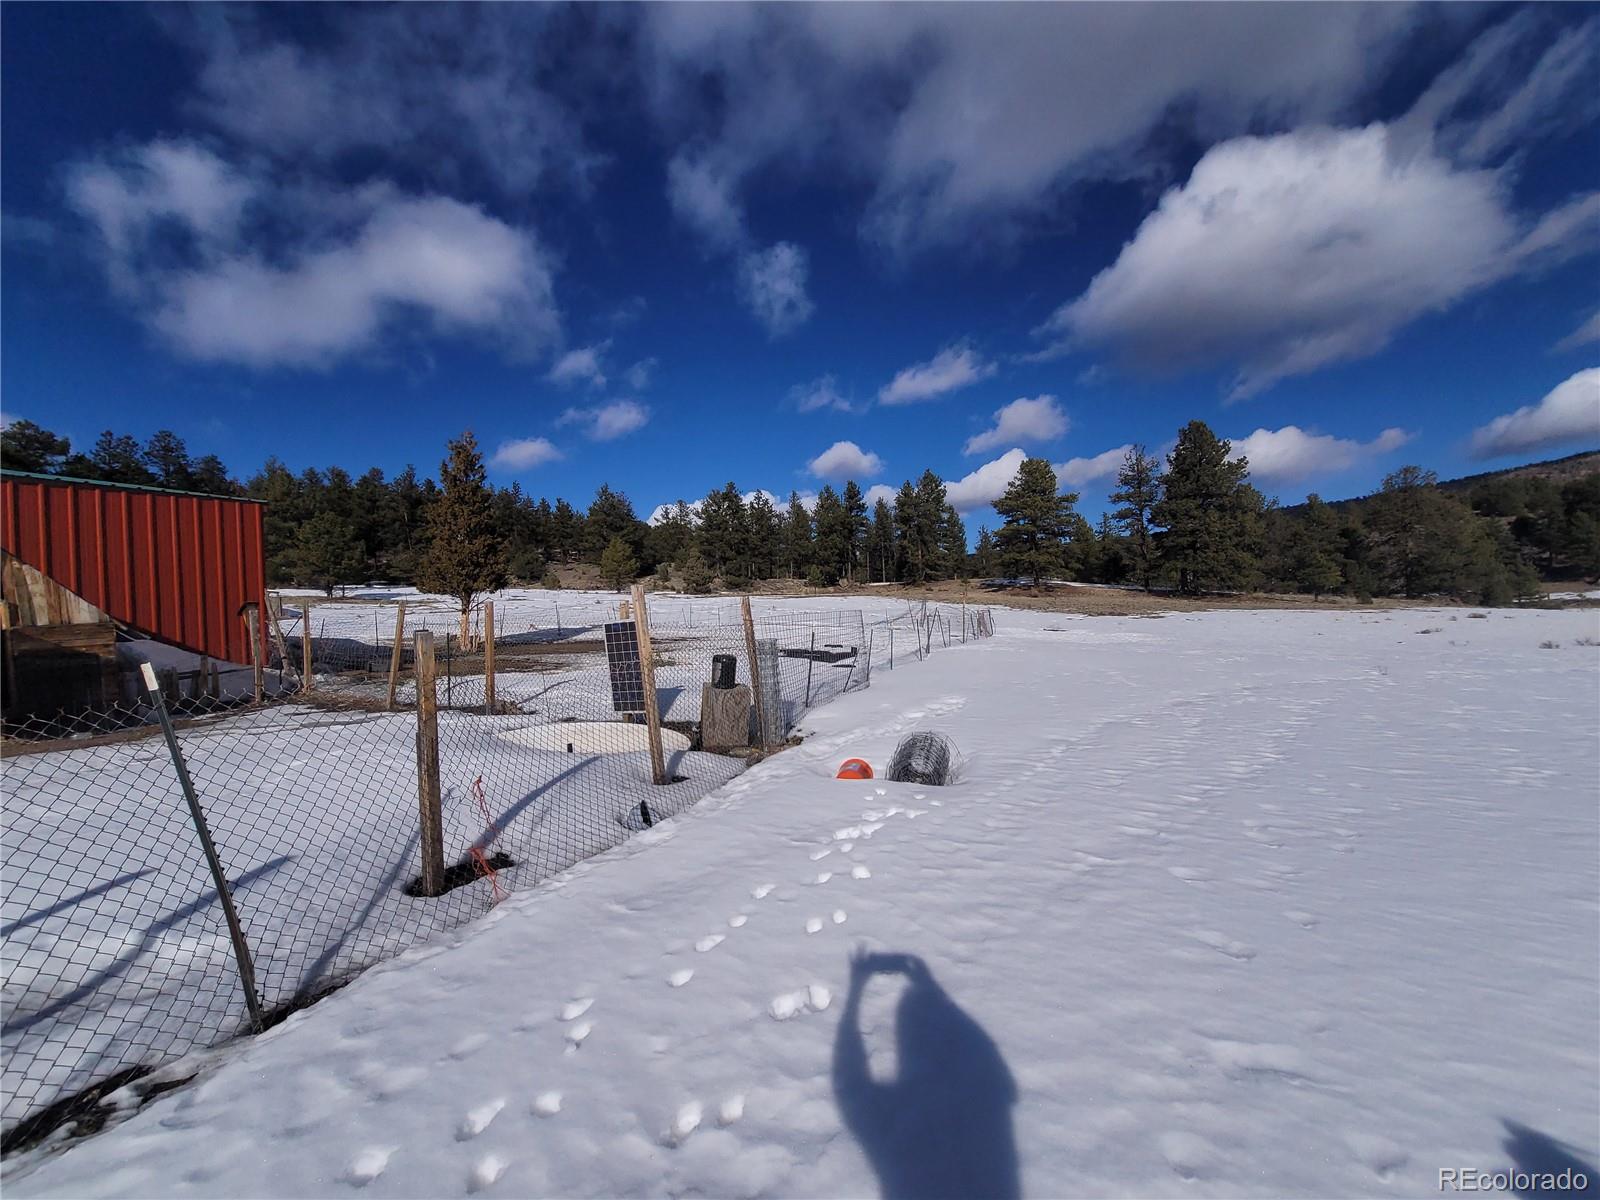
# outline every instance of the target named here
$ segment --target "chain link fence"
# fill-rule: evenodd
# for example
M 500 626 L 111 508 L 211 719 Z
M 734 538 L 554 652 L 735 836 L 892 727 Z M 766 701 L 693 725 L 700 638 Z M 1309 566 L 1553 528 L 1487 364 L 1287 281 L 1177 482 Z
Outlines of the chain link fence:
M 303 613 L 286 597 L 267 675 L 276 685 L 260 705 L 209 694 L 167 697 L 178 743 L 244 929 L 260 1005 L 272 1020 L 411 946 L 480 916 L 508 892 L 529 887 L 685 809 L 788 740 L 808 709 L 870 684 L 873 675 L 993 632 L 987 610 L 927 605 L 892 611 L 802 611 L 760 602 L 746 625 L 737 606 L 650 604 L 648 625 L 620 618 L 615 594 L 547 627 L 538 614 L 473 612 L 464 639 L 458 614 L 416 606 L 311 604 Z M 107 714 L 78 714 L 76 728 L 7 729 L 3 774 L 7 808 L 0 928 L 4 1005 L 3 1127 L 8 1150 L 58 1124 L 72 1097 L 251 1028 L 226 924 L 165 740 L 149 720 L 150 698 Z M 651 672 L 659 714 L 660 759 L 636 697 Z M 607 625 L 614 635 L 641 634 L 631 663 L 606 647 Z M 420 631 L 432 642 L 433 684 L 417 654 Z M 310 624 L 311 686 L 300 677 Z M 752 645 L 761 687 L 752 691 Z

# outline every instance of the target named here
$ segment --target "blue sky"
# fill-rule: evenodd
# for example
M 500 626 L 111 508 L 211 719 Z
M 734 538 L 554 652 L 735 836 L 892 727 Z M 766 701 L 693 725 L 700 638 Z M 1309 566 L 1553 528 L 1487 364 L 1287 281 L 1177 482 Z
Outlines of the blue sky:
M 490 454 L 496 482 L 585 503 L 603 480 L 625 491 L 641 513 L 727 481 L 784 495 L 848 477 L 889 487 L 932 466 L 977 527 L 1023 452 L 1049 457 L 1097 515 L 1123 445 L 1166 446 L 1184 421 L 1200 417 L 1249 453 L 1258 485 L 1285 501 L 1368 492 L 1400 462 L 1419 461 L 1448 476 L 1600 445 L 1600 6 L 1042 5 L 192 7 L 17 5 L 4 6 L 0 133 L 2 407 L 88 444 L 103 427 L 143 435 L 168 426 L 245 477 L 271 453 L 293 466 L 436 470 L 445 439 L 470 426 Z

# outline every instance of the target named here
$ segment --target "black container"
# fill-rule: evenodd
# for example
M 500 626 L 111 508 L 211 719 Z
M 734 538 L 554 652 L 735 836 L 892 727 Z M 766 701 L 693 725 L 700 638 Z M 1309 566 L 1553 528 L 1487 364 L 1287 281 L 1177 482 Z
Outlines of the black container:
M 729 654 L 715 654 L 712 659 L 712 687 L 719 689 L 732 689 L 736 684 L 736 656 Z

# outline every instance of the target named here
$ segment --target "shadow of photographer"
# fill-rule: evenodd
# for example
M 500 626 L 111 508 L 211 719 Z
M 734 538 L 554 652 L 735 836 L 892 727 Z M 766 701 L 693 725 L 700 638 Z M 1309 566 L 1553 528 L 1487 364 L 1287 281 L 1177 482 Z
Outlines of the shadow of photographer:
M 851 956 L 849 992 L 836 1033 L 833 1061 L 833 1088 L 844 1122 L 863 1148 L 876 1172 L 884 1200 L 926 1200 L 939 1197 L 1006 1200 L 1020 1196 L 1019 1169 L 1011 1113 L 1017 1099 L 1016 1085 L 996 1044 L 941 988 L 922 959 L 912 955 L 856 952 Z M 872 1075 L 860 1026 L 860 1006 L 865 989 L 873 975 L 902 976 L 907 982 L 895 1011 L 896 1078 L 879 1082 Z

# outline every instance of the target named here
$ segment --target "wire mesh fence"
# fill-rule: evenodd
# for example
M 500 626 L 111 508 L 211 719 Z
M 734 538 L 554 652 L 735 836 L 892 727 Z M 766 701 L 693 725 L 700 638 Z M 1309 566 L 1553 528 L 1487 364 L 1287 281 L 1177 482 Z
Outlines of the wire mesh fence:
M 744 623 L 737 606 L 697 610 L 650 602 L 647 621 L 620 617 L 614 595 L 567 626 L 479 611 L 465 630 L 453 612 L 318 604 L 331 633 L 312 633 L 310 687 L 293 668 L 306 618 L 287 604 L 269 672 L 281 685 L 260 704 L 181 696 L 170 703 L 178 742 L 244 930 L 262 1008 L 285 1012 L 417 943 L 480 916 L 508 892 L 531 886 L 685 809 L 788 739 L 808 709 L 870 684 L 873 675 L 993 632 L 988 611 L 926 604 L 892 612 L 802 611 L 764 603 Z M 4 898 L 0 900 L 0 962 L 4 975 L 4 1128 L 8 1145 L 47 1123 L 50 1107 L 130 1068 L 148 1068 L 248 1030 L 248 1015 L 227 930 L 167 746 L 156 727 L 134 727 L 149 701 L 109 715 L 86 714 L 68 739 L 29 743 L 8 727 L 5 760 Z M 635 633 L 634 668 L 657 699 L 658 727 L 614 673 L 620 656 L 606 647 L 606 626 Z M 719 657 L 732 658 L 731 688 L 711 686 Z M 418 659 L 416 633 L 426 631 L 434 671 Z

